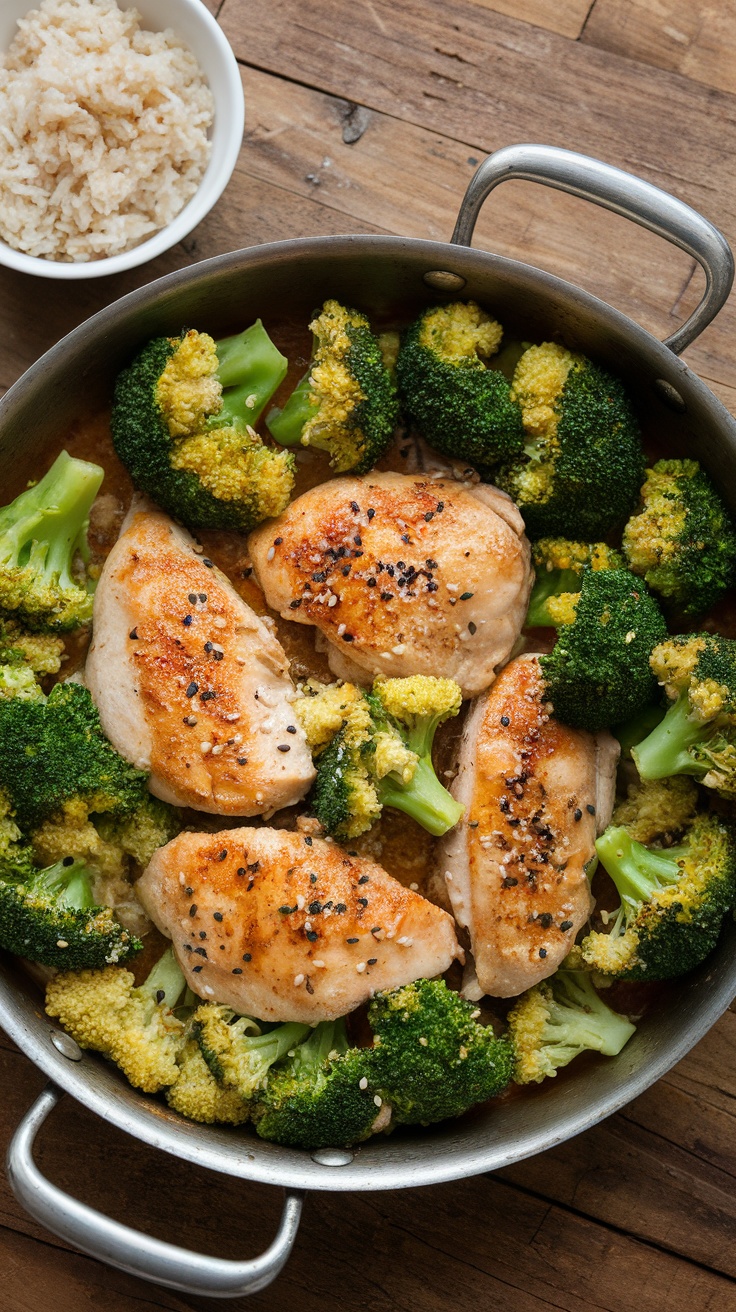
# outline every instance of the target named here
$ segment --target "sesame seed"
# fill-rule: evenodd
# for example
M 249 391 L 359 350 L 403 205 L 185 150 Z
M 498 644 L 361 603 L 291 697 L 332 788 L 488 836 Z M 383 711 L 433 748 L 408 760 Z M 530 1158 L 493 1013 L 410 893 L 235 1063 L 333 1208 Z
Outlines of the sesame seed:
M 205 567 L 210 568 L 214 568 L 213 563 L 211 559 L 203 557 L 202 562 Z
M 289 744 L 280 744 L 277 748 L 278 751 L 282 753 L 288 753 L 291 749 Z
M 253 959 L 250 953 L 245 953 L 242 958 L 244 962 L 249 962 Z
M 248 758 L 244 757 L 237 758 L 237 765 L 243 766 L 248 763 Z
M 382 1099 L 379 1094 L 375 1094 L 373 1100 L 375 1105 L 379 1108 L 382 1106 Z
M 62 939 L 58 939 L 56 945 L 57 947 L 63 949 L 68 947 L 69 945 L 67 941 Z
M 566 931 L 572 928 L 574 922 L 570 920 L 566 920 L 560 923 L 560 931 Z
M 182 623 L 186 626 L 190 626 L 192 622 L 192 616 L 188 613 L 183 619 Z
M 411 946 L 413 942 L 412 938 L 408 936 L 401 936 L 397 939 L 397 943 L 402 946 Z
M 576 822 L 582 820 L 582 810 L 578 808 L 574 813 L 574 819 Z
M 202 742 L 200 745 L 200 751 L 203 756 L 211 752 L 212 748 L 212 744 L 209 742 Z
M 421 1038 L 420 1036 L 418 1041 L 420 1045 L 424 1047 L 428 1046 L 428 1042 L 427 1038 L 422 1036 Z
M 351 501 L 350 505 L 350 509 L 351 509 L 353 513 L 359 513 L 360 508 L 357 502 Z
M 221 755 L 224 749 L 224 745 L 218 744 L 213 746 L 212 751 L 212 755 L 215 756 Z
M 544 958 L 546 958 L 547 954 L 547 950 L 544 948 L 540 948 L 539 951 L 539 957 L 543 959 Z
M 275 555 L 275 549 L 272 545 L 268 550 L 267 555 L 267 561 L 272 561 Z
M 188 686 L 185 694 L 188 699 L 195 696 L 199 689 L 199 685 L 195 682 L 191 682 Z
M 294 977 L 293 983 L 295 987 L 299 987 L 303 984 L 305 976 L 301 972 Z
M 359 942 L 359 938 L 357 937 L 350 937 L 346 939 L 346 943 L 353 944 Z
M 128 635 L 131 640 L 138 640 L 138 635 L 137 628 L 133 628 Z
M 188 726 L 192 727 L 196 726 L 197 722 L 196 717 L 192 716 L 184 716 L 183 719 L 183 723 Z
M 367 1089 L 368 1085 L 368 1081 L 365 1076 L 360 1079 L 359 1084 L 359 1089 L 363 1090 Z
M 378 959 L 376 958 L 369 958 L 367 962 L 368 965 L 371 966 L 376 964 Z
M 591 804 L 586 804 L 586 810 L 591 816 L 595 816 L 596 812 L 595 806 Z
M 359 962 L 356 966 L 356 971 L 359 973 L 363 973 L 366 969 L 366 962 Z
M 467 626 L 469 633 L 473 636 L 477 631 L 477 627 L 474 622 L 470 621 Z
M 197 913 L 197 909 L 198 909 L 196 904 L 192 904 L 189 909 L 189 916 L 194 917 Z

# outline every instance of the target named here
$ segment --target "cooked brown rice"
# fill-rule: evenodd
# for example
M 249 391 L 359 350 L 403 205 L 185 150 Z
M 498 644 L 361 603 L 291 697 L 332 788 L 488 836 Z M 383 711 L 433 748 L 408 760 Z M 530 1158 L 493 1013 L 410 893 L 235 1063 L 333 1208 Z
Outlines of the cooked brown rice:
M 6 53 L 0 57 L 0 238 L 17 250 L 35 256 L 71 262 L 92 260 L 126 251 L 169 223 L 196 192 L 211 153 L 207 132 L 213 120 L 214 100 L 195 58 L 170 28 L 158 34 L 141 30 L 136 9 L 120 10 L 114 0 L 45 0 L 18 23 L 19 33 Z

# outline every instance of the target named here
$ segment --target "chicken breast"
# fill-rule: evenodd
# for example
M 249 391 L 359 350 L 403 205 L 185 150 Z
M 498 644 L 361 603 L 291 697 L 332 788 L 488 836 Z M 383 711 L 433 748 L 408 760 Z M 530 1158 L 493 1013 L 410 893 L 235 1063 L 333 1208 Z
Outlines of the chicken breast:
M 263 1020 L 291 1020 L 313 1023 L 346 1015 L 378 991 L 444 972 L 460 953 L 451 916 L 395 880 L 373 861 L 350 857 L 337 844 L 295 832 L 249 827 L 208 834 L 183 833 L 159 850 L 136 885 L 137 896 L 161 932 L 170 937 L 189 984 L 197 994 Z
M 168 802 L 222 815 L 251 816 L 296 803 L 306 794 L 315 774 L 303 731 L 292 711 L 288 663 L 281 645 L 258 616 L 240 599 L 225 576 L 206 559 L 188 533 L 156 509 L 133 509 L 105 564 L 95 595 L 93 637 L 84 677 L 98 709 L 104 731 L 117 750 L 134 765 L 151 773 L 150 791 Z
M 248 540 L 252 562 L 269 604 L 286 618 L 318 627 L 327 641 L 330 667 L 338 677 L 357 677 L 366 684 L 376 676 L 405 677 L 416 673 L 451 677 L 460 683 L 464 696 L 475 695 L 492 683 L 496 668 L 508 658 L 524 621 L 532 578 L 529 547 L 521 517 L 510 499 L 493 487 L 418 474 L 387 473 L 334 479 L 303 494 L 277 519 L 257 529 Z
M 556 971 L 594 905 L 585 868 L 595 854 L 594 839 L 610 820 L 618 745 L 609 733 L 595 735 L 563 726 L 549 716 L 537 657 L 531 654 L 512 661 L 470 712 L 459 752 L 459 770 L 452 787 L 453 796 L 467 807 L 461 823 L 443 840 L 441 855 L 449 897 L 457 922 L 469 930 L 478 985 L 474 995 L 515 996 Z

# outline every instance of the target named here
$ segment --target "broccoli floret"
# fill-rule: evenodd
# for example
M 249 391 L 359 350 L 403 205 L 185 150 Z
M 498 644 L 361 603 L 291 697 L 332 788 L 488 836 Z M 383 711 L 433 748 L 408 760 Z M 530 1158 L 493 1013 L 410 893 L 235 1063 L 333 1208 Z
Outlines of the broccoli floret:
M 646 845 L 656 840 L 661 844 L 671 846 L 695 818 L 698 807 L 699 795 L 697 785 L 684 775 L 653 781 L 637 781 L 628 787 L 626 798 L 620 801 L 616 807 L 612 819 L 614 825 L 625 827 L 631 838 Z
M 250 1112 L 247 1104 L 236 1090 L 220 1086 L 210 1071 L 194 1038 L 189 1038 L 177 1057 L 178 1073 L 175 1083 L 166 1090 L 166 1101 L 171 1108 L 191 1120 L 208 1124 L 241 1124 L 249 1119 Z
M 532 555 L 536 578 L 525 623 L 525 627 L 543 627 L 556 625 L 548 605 L 549 600 L 565 594 L 579 592 L 583 573 L 586 566 L 594 571 L 626 568 L 622 554 L 604 543 L 571 542 L 563 538 L 544 538 L 533 544 Z
M 117 848 L 141 870 L 148 865 L 156 850 L 165 845 L 180 833 L 183 826 L 183 817 L 181 811 L 146 792 L 141 798 L 134 811 L 122 814 L 107 813 L 95 817 L 95 824 L 102 839 Z
M 88 690 L 80 684 L 70 682 L 54 685 L 48 697 L 29 700 L 0 698 L 0 789 L 12 805 L 18 824 L 24 832 L 32 830 L 59 811 L 65 802 L 74 798 L 83 798 L 90 812 L 110 812 L 120 815 L 131 815 L 137 811 L 147 793 L 147 775 L 127 763 L 114 749 L 103 734 L 98 714 Z
M 0 610 L 11 613 L 15 621 L 34 631 L 68 631 L 88 623 L 92 618 L 93 592 L 84 570 L 89 557 L 87 534 L 90 510 L 105 473 L 99 466 L 72 458 L 63 450 L 44 477 L 0 511 Z
M 29 844 L 24 839 L 21 831 L 15 820 L 9 800 L 0 794 L 0 881 L 7 876 L 16 882 L 23 882 L 32 875 L 37 865 L 42 864 L 34 860 L 34 854 Z
M 625 569 L 595 571 L 585 567 L 580 582 L 580 591 L 549 598 L 546 603 L 551 622 L 558 626 L 558 640 L 552 652 L 538 657 L 547 695 L 558 719 L 569 725 L 595 732 L 637 714 L 652 700 L 657 687 L 649 663 L 650 653 L 667 633 L 664 617 L 643 583 Z
M 650 665 L 672 703 L 664 717 L 649 735 L 632 747 L 631 753 L 642 779 L 657 779 L 680 774 L 692 775 L 702 783 L 728 797 L 736 797 L 736 641 L 713 634 L 676 635 L 660 644 L 652 652 Z
M 316 759 L 317 775 L 311 798 L 314 812 L 327 832 L 335 837 L 354 838 L 371 827 L 385 805 L 404 812 L 433 834 L 442 835 L 458 821 L 464 810 L 440 783 L 433 769 L 431 753 L 434 734 L 440 722 L 459 713 L 462 692 L 453 680 L 414 675 L 405 679 L 378 680 L 369 694 L 349 684 L 332 686 L 295 704 Z
M 141 986 L 136 987 L 133 974 L 123 967 L 109 966 L 101 970 L 68 971 L 57 975 L 48 983 L 46 993 L 46 1013 L 57 1019 L 81 1047 L 98 1051 L 118 1065 L 132 1085 L 147 1092 L 157 1092 L 175 1083 L 179 1076 L 178 1058 L 185 1039 L 185 1024 L 173 1010 L 185 987 L 185 979 L 172 950 L 168 948 Z
M 328 1146 L 344 1146 L 358 1142 L 368 1137 L 381 1110 L 382 1100 L 371 1080 L 373 1049 L 349 1048 L 344 1021 L 320 1023 L 293 1051 L 293 1055 L 271 1071 L 264 1091 L 253 1108 L 253 1119 L 259 1136 L 270 1141 L 311 1150 Z
M 49 867 L 28 873 L 25 859 L 16 873 L 6 864 L 0 884 L 0 947 L 36 962 L 64 970 L 92 969 L 123 960 L 140 950 L 142 943 L 116 922 L 110 908 L 95 905 L 89 871 L 82 862 L 67 857 Z
M 461 1115 L 465 1110 L 502 1092 L 512 1076 L 512 1051 L 506 1040 L 497 1038 L 492 1028 L 478 1023 L 473 1005 L 448 988 L 444 981 L 423 979 L 401 988 L 377 994 L 369 1006 L 369 1022 L 376 1040 L 372 1055 L 372 1084 L 391 1105 L 393 1122 L 408 1124 L 428 1124 Z
M 524 433 L 520 408 L 511 396 L 509 382 L 499 370 L 489 368 L 486 361 L 497 352 L 502 336 L 502 327 L 472 301 L 466 304 L 458 302 L 426 310 L 404 335 L 396 366 L 397 381 L 405 409 L 425 439 L 442 453 L 476 467 L 485 478 L 496 464 L 524 452 Z
M 24 666 L 37 675 L 56 674 L 60 669 L 64 645 L 63 640 L 54 634 L 28 633 L 14 620 L 7 619 L 0 622 L 0 665 L 16 667 Z
M 508 1037 L 514 1053 L 514 1082 L 521 1085 L 541 1082 L 546 1078 L 556 1076 L 558 1069 L 565 1066 L 582 1052 L 592 1050 L 607 1056 L 618 1055 L 635 1031 L 635 1025 L 608 1007 L 599 996 L 586 973 L 562 968 L 552 978 L 523 993 L 508 1015 Z
M 0 665 L 0 699 L 15 699 L 36 701 L 44 699 L 44 695 L 33 671 L 28 665 Z
M 398 420 L 398 403 L 395 386 L 384 353 L 390 358 L 390 342 L 383 343 L 372 333 L 366 316 L 329 299 L 310 326 L 315 341 L 312 364 L 281 410 L 275 407 L 267 417 L 266 424 L 273 438 L 282 446 L 302 445 L 328 452 L 332 469 L 340 473 L 351 471 L 360 475 L 373 467 L 389 445 Z
M 660 460 L 648 471 L 641 491 L 642 509 L 629 520 L 624 530 L 623 547 L 630 568 L 684 615 L 702 614 L 713 605 L 733 582 L 736 568 L 736 536 L 728 512 L 712 484 L 697 462 L 692 460 Z
M 527 439 L 523 455 L 501 467 L 494 480 L 517 502 L 530 537 L 562 536 L 593 541 L 601 538 L 630 514 L 636 503 L 643 476 L 644 462 L 637 423 L 621 383 L 585 358 L 551 342 L 529 348 L 520 359 L 512 380 L 511 399 L 520 405 Z
M 176 518 L 193 527 L 249 531 L 264 519 L 278 515 L 287 506 L 294 482 L 294 459 L 289 453 L 265 447 L 253 427 L 264 407 L 286 374 L 287 364 L 259 321 L 241 334 L 216 342 L 208 335 L 192 330 L 174 338 L 158 338 L 150 341 L 117 380 L 111 422 L 114 447 L 137 485 Z
M 239 1016 L 229 1008 L 215 1003 L 206 1003 L 198 1008 L 192 1019 L 191 1032 L 211 1073 L 224 1086 L 237 1090 L 242 1099 L 250 1101 L 264 1085 L 270 1068 L 305 1037 L 309 1030 L 307 1025 L 291 1022 L 278 1025 L 263 1034 L 261 1024 L 246 1016 Z
M 686 828 L 682 841 L 670 848 L 646 845 L 633 839 L 630 825 L 612 824 L 596 842 L 598 857 L 615 884 L 621 901 L 618 911 L 608 916 L 609 933 L 591 932 L 582 942 L 582 955 L 588 966 L 605 974 L 626 979 L 660 980 L 674 978 L 694 968 L 709 955 L 717 941 L 722 921 L 736 900 L 736 837 L 732 828 L 714 814 L 696 817 Z M 671 819 L 663 819 L 661 829 L 671 826 Z

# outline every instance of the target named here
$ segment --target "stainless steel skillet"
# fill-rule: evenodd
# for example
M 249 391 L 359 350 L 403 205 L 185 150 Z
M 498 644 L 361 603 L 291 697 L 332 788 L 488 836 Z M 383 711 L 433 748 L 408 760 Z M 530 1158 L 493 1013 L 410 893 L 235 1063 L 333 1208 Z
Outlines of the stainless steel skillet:
M 736 511 L 736 423 L 703 383 L 676 357 L 716 315 L 728 296 L 733 276 L 732 252 L 719 232 L 693 210 L 651 185 L 589 158 L 544 146 L 523 145 L 502 150 L 482 163 L 465 195 L 451 244 L 391 237 L 355 236 L 296 240 L 227 254 L 168 276 L 118 301 L 69 334 L 30 369 L 0 403 L 0 471 L 42 456 L 80 416 L 109 399 L 113 376 L 145 338 L 195 324 L 218 333 L 261 315 L 268 323 L 278 306 L 305 323 L 314 306 L 331 295 L 381 317 L 410 317 L 420 306 L 445 295 L 477 298 L 519 335 L 538 340 L 555 334 L 624 378 L 645 424 L 664 429 L 673 454 L 690 454 L 701 460 Z M 324 1150 L 310 1154 L 264 1143 L 246 1132 L 195 1125 L 132 1089 L 116 1071 L 94 1054 L 83 1053 L 45 1017 L 39 993 L 11 957 L 0 962 L 0 1024 L 52 1082 L 22 1122 L 9 1148 L 8 1175 L 15 1193 L 35 1218 L 78 1249 L 134 1274 L 189 1293 L 226 1298 L 257 1291 L 277 1275 L 295 1242 L 303 1190 L 380 1190 L 430 1184 L 492 1170 L 546 1149 L 606 1118 L 657 1080 L 696 1043 L 736 996 L 736 925 L 727 925 L 718 949 L 703 968 L 673 987 L 662 1007 L 647 1016 L 630 1043 L 616 1059 L 587 1064 L 529 1094 L 433 1129 L 371 1142 L 356 1151 Z M 253 1261 L 226 1262 L 165 1244 L 112 1221 L 63 1193 L 41 1175 L 32 1158 L 34 1137 L 64 1091 L 127 1133 L 180 1158 L 222 1173 L 281 1186 L 288 1192 L 279 1232 L 269 1250 Z M 598 299 L 531 266 L 468 248 L 479 209 L 490 190 L 507 177 L 533 180 L 581 196 L 632 219 L 686 250 L 706 271 L 706 294 L 691 319 L 664 343 Z

